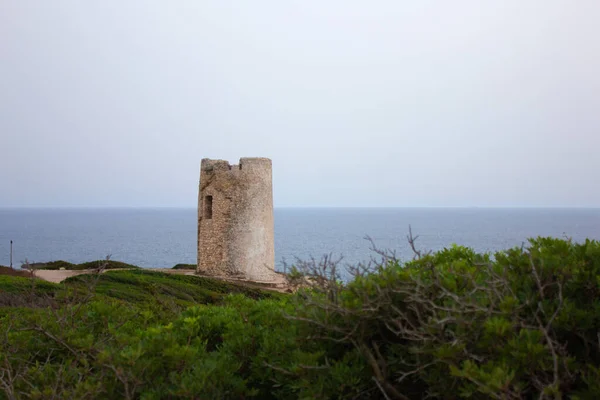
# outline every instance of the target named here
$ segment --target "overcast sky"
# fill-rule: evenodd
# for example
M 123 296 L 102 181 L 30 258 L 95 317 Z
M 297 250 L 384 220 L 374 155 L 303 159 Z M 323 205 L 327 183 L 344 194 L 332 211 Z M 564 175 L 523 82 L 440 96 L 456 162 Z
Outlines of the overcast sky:
M 275 206 L 600 206 L 600 0 L 397 1 L 301 0 L 295 1 L 149 1 L 44 1 L 0 0 L 0 206 L 196 206 L 200 161 L 204 157 L 226 159 L 235 164 L 240 157 L 270 157 L 273 161 Z

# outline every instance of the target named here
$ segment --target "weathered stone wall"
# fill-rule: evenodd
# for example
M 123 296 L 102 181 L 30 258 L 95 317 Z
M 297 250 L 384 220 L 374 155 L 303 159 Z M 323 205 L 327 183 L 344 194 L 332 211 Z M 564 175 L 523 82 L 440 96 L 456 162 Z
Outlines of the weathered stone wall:
M 219 160 L 203 159 L 201 165 L 198 210 L 198 272 L 209 275 L 234 277 L 259 281 L 271 281 L 275 279 L 274 264 L 274 229 L 273 212 L 272 169 L 271 160 L 266 158 L 240 158 L 240 165 L 230 165 L 227 161 Z

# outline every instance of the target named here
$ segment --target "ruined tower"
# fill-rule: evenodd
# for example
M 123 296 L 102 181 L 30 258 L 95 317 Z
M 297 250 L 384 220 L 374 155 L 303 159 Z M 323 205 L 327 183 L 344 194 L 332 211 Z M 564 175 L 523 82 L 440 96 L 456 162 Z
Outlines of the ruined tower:
M 203 159 L 201 165 L 198 206 L 198 259 L 197 272 L 208 275 L 231 277 L 260 281 L 271 281 L 275 280 L 274 231 L 272 178 L 272 164 L 269 158 L 241 158 L 238 165 L 230 165 L 227 161 L 219 160 Z

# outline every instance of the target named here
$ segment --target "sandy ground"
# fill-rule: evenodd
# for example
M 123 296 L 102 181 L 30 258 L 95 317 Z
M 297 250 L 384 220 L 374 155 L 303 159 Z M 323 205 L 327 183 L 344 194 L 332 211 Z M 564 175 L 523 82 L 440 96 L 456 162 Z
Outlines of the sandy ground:
M 70 277 L 79 275 L 83 274 L 87 274 L 94 273 L 94 270 L 35 270 L 35 276 L 44 280 L 51 282 L 58 283 Z M 193 275 L 195 272 L 195 270 L 184 270 L 162 269 L 147 269 L 147 270 L 174 274 L 189 275 Z M 114 271 L 115 269 L 105 270 L 104 272 L 110 271 Z

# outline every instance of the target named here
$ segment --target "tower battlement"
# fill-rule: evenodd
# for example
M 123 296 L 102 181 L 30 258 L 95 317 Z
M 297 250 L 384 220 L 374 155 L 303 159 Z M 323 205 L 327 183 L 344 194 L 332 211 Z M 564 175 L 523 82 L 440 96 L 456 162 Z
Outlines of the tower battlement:
M 206 172 L 220 171 L 231 170 L 241 170 L 245 167 L 247 169 L 266 168 L 271 169 L 272 163 L 270 159 L 266 158 L 240 158 L 239 164 L 231 164 L 225 160 L 215 160 L 206 158 L 201 160 L 201 171 Z
M 198 206 L 198 272 L 209 275 L 235 277 L 260 281 L 269 281 L 274 279 L 274 236 L 272 180 L 272 164 L 269 158 L 241 158 L 238 164 L 233 165 L 224 160 L 205 159 L 201 160 Z

